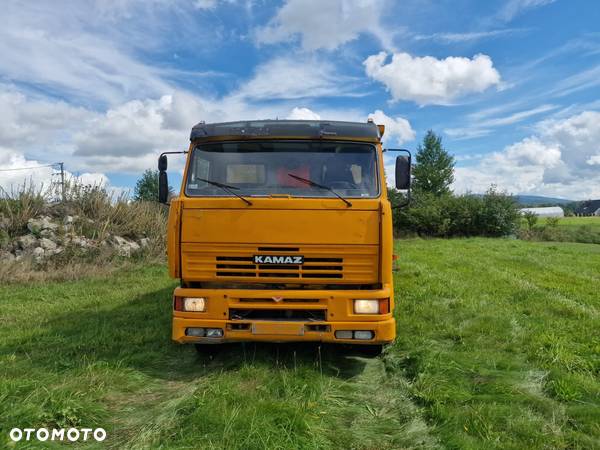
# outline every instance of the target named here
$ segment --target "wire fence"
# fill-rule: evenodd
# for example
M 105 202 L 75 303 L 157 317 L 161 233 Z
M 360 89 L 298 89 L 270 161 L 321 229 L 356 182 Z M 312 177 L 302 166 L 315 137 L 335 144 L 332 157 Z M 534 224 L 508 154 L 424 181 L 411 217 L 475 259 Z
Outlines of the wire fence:
M 65 171 L 63 162 L 55 162 L 57 163 L 52 163 L 26 167 L 20 167 L 14 168 L 0 169 L 0 172 L 25 171 L 51 167 L 58 172 L 52 174 L 60 177 L 58 181 L 52 181 L 52 185 L 60 188 L 60 192 L 62 200 L 64 201 L 65 195 L 66 184 L 65 183 Z

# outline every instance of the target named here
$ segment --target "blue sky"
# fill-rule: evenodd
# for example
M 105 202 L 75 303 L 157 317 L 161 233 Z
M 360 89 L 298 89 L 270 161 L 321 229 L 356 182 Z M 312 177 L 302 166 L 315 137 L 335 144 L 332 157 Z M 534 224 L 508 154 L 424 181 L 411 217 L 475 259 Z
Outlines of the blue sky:
M 38 165 L 63 161 L 69 173 L 87 182 L 102 182 L 115 191 L 131 189 L 143 169 L 154 168 L 160 151 L 185 149 L 191 127 L 195 122 L 267 118 L 314 118 L 365 121 L 368 116 L 387 126 L 385 145 L 415 149 L 429 128 L 440 134 L 447 149 L 457 157 L 455 192 L 484 192 L 492 183 L 508 192 L 547 195 L 576 199 L 600 198 L 600 3 L 593 0 L 416 1 L 368 0 L 195 0 L 108 0 L 102 1 L 8 2 L 3 6 L 4 20 L 0 38 L 0 185 L 6 189 L 26 179 L 49 183 L 54 169 Z M 172 158 L 173 176 L 181 163 Z

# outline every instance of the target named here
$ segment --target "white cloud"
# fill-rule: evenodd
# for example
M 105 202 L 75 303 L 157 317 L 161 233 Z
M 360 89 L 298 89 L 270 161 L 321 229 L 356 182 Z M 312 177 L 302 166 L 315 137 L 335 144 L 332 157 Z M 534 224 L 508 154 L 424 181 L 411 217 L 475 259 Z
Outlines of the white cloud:
M 528 10 L 550 4 L 557 0 L 508 0 L 499 12 L 498 15 L 499 18 L 505 21 L 509 21 L 518 15 Z
M 173 105 L 173 96 L 166 95 L 157 100 L 131 101 L 107 111 L 105 115 L 94 118 L 88 126 L 73 137 L 76 147 L 75 155 L 82 156 L 138 156 L 167 147 L 181 139 L 180 129 L 165 127 L 166 118 L 171 112 Z
M 124 97 L 165 91 L 169 87 L 152 68 L 136 60 L 110 37 L 89 31 L 96 28 L 88 23 L 83 14 L 91 15 L 89 10 L 84 11 L 76 4 L 69 10 L 70 14 L 58 14 L 58 11 L 47 10 L 43 5 L 9 3 L 3 6 L 3 25 L 0 29 L 0 71 L 5 79 L 45 86 L 51 89 L 66 92 L 73 96 L 88 99 L 115 102 Z
M 46 163 L 33 159 L 28 159 L 20 152 L 4 147 L 0 147 L 0 193 L 5 192 L 12 195 L 24 188 L 31 188 L 42 193 L 51 195 L 50 192 L 59 193 L 60 172 L 57 164 L 49 167 Z M 104 173 L 90 173 L 86 172 L 76 175 L 65 169 L 65 180 L 85 185 L 104 186 L 110 194 L 118 195 L 127 190 L 120 187 L 112 186 L 109 179 Z
M 492 129 L 481 128 L 475 126 L 471 127 L 464 127 L 448 128 L 444 129 L 444 133 L 455 140 L 466 140 L 478 138 L 486 136 L 492 133 Z
M 193 3 L 195 7 L 201 9 L 212 9 L 216 8 L 217 4 L 217 0 L 197 0 Z
M 293 109 L 287 117 L 287 119 L 296 120 L 319 120 L 321 119 L 320 115 L 313 111 L 308 108 L 302 107 L 294 107 Z
M 389 91 L 395 101 L 402 100 L 413 101 L 420 105 L 433 104 L 447 104 L 464 95 L 483 92 L 490 87 L 500 83 L 500 77 L 489 56 L 480 54 L 476 55 L 471 59 L 464 57 L 448 57 L 444 59 L 437 59 L 431 56 L 421 57 L 414 57 L 406 53 L 394 53 L 390 62 L 386 63 L 389 55 L 384 51 L 378 54 L 370 56 L 363 62 L 368 76 L 384 84 Z
M 385 42 L 387 40 L 379 21 L 380 14 L 383 9 L 380 0 L 287 0 L 267 26 L 260 28 L 256 31 L 256 39 L 258 43 L 269 44 L 290 41 L 299 35 L 304 50 L 312 50 L 321 49 L 334 50 L 344 43 L 354 40 L 362 33 L 371 33 L 376 35 Z
M 437 33 L 426 35 L 416 35 L 412 38 L 417 41 L 428 40 L 437 41 L 450 44 L 475 41 L 490 38 L 502 36 L 511 35 L 525 31 L 525 29 L 515 28 L 507 28 L 503 29 L 499 29 L 483 31 L 473 32 L 453 33 L 449 32 L 445 33 Z
M 279 57 L 259 65 L 255 70 L 254 76 L 242 85 L 239 90 L 231 95 L 231 97 L 253 100 L 293 99 L 332 96 L 355 95 L 348 91 L 345 85 L 349 78 L 337 73 L 333 64 L 325 60 L 317 59 L 313 57 Z
M 555 167 L 561 162 L 561 151 L 557 145 L 548 144 L 542 143 L 537 137 L 528 137 L 517 143 L 507 146 L 503 153 L 496 154 L 496 159 L 499 164 L 509 165 L 513 164 L 521 166 L 538 166 L 542 168 L 550 168 Z
M 463 140 L 477 138 L 488 135 L 492 132 L 492 128 L 509 125 L 520 122 L 530 117 L 559 108 L 559 106 L 547 104 L 527 110 L 518 111 L 505 116 L 493 117 L 489 117 L 489 113 L 494 110 L 499 110 L 502 108 L 491 108 L 478 112 L 469 115 L 469 123 L 466 127 L 449 128 L 443 130 L 449 136 L 459 140 Z
M 41 146 L 46 146 L 48 142 L 58 143 L 65 134 L 77 128 L 81 122 L 87 120 L 95 114 L 83 108 L 70 105 L 62 101 L 51 101 L 46 99 L 28 98 L 23 94 L 0 84 L 0 146 L 26 148 L 32 153 Z
M 591 88 L 595 88 L 600 85 L 600 65 L 597 65 L 589 69 L 584 70 L 561 80 L 554 85 L 552 89 L 545 93 L 546 95 L 559 97 L 563 96 Z
M 600 154 L 598 154 L 590 157 L 586 162 L 587 164 L 592 165 L 600 165 Z
M 416 135 L 409 122 L 409 121 L 404 118 L 400 117 L 393 118 L 388 116 L 381 110 L 377 110 L 373 113 L 369 114 L 368 118 L 372 118 L 376 124 L 381 124 L 385 125 L 385 131 L 383 139 L 391 144 L 395 144 L 399 145 L 405 142 L 414 140 Z
M 574 199 L 600 198 L 600 171 L 590 161 L 600 161 L 600 111 L 586 111 L 565 119 L 543 121 L 536 127 L 538 133 L 506 147 L 501 151 L 484 156 L 477 164 L 456 169 L 456 181 L 454 187 L 459 192 L 469 191 L 482 192 L 492 183 L 513 193 L 525 193 L 555 196 Z

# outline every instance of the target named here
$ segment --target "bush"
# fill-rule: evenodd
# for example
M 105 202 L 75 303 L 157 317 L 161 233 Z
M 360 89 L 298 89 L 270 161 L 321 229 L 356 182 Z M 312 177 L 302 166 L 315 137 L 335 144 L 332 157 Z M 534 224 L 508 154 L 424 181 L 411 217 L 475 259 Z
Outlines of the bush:
M 394 228 L 401 234 L 415 233 L 421 236 L 439 236 L 443 237 L 458 236 L 504 236 L 512 234 L 517 231 L 520 216 L 516 202 L 509 196 L 496 190 L 493 186 L 484 196 L 470 195 L 455 196 L 450 194 L 439 196 L 427 193 L 420 193 L 413 199 L 409 208 L 395 210 L 393 215 L 394 221 Z M 390 197 L 395 205 L 402 200 L 402 195 L 392 190 Z
M 535 226 L 538 220 L 538 216 L 534 213 L 530 211 L 525 211 L 527 212 L 523 213 L 523 217 L 527 226 L 527 229 L 531 231 Z

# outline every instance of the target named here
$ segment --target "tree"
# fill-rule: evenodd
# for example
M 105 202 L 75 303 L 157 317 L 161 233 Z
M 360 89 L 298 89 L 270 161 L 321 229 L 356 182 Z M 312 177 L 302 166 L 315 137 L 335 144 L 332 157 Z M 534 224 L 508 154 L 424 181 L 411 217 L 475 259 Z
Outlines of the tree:
M 137 181 L 134 191 L 134 201 L 158 201 L 158 191 L 159 181 L 158 171 L 156 170 L 147 169 Z
M 443 147 L 441 137 L 437 136 L 432 130 L 429 130 L 423 140 L 423 144 L 418 146 L 416 157 L 416 163 L 413 168 L 413 187 L 416 194 L 421 193 L 430 193 L 438 197 L 450 193 L 450 186 L 454 180 L 454 157 L 449 154 Z

